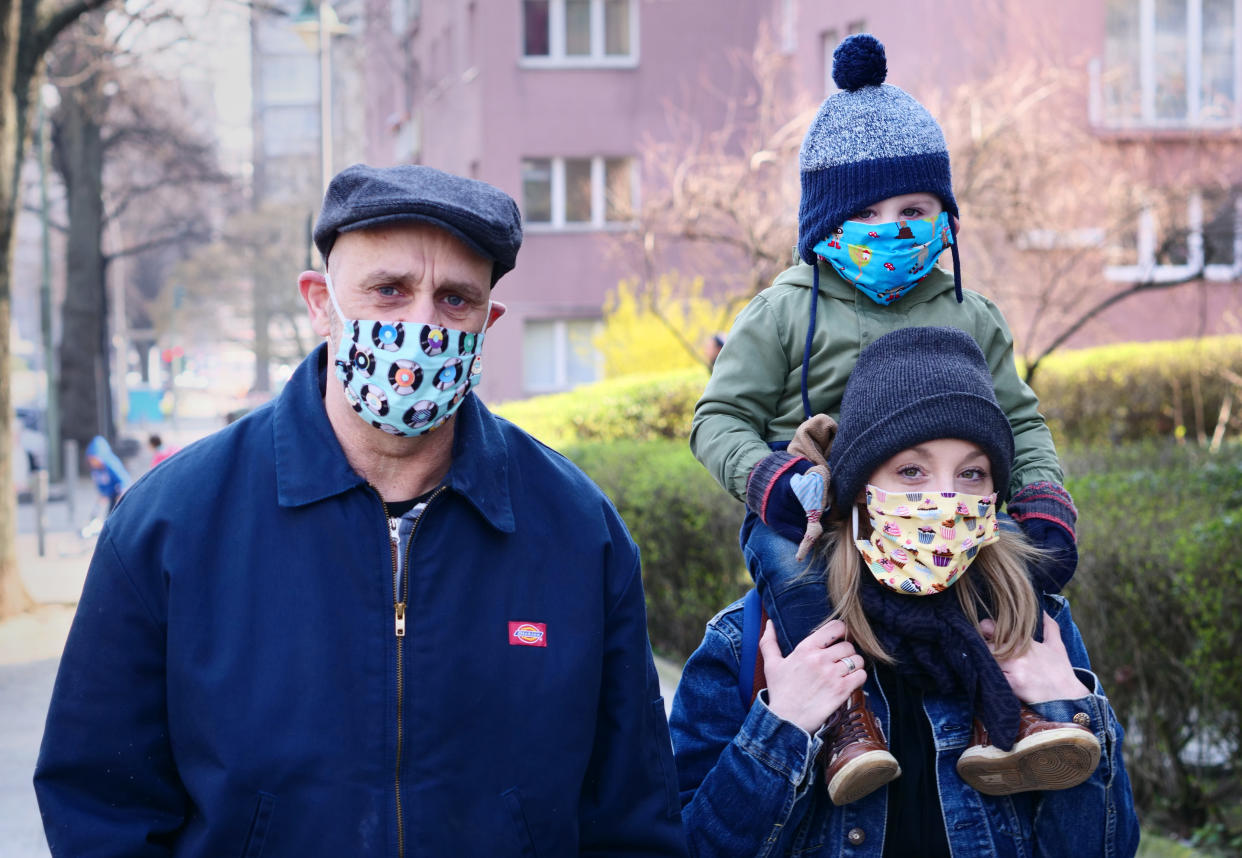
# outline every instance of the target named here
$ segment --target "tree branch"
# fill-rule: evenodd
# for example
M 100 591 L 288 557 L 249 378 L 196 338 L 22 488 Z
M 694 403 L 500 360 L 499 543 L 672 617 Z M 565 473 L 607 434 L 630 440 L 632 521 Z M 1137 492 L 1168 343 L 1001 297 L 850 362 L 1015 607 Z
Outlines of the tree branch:
M 34 51 L 39 58 L 48 51 L 58 35 L 83 15 L 110 4 L 114 0 L 73 0 L 66 5 L 52 12 L 38 25 L 34 35 Z
M 1052 340 L 1028 366 L 1025 375 L 1025 381 L 1030 384 L 1040 363 L 1090 321 L 1114 305 L 1131 296 L 1143 292 L 1174 288 L 1202 280 L 1204 272 L 1200 269 L 1189 277 L 1166 282 L 1146 281 L 1133 284 L 1109 296 L 1093 305 Z
M 138 255 L 154 249 L 185 241 L 206 241 L 210 239 L 210 235 L 204 231 L 191 226 L 176 233 L 157 237 L 104 255 L 105 264 L 122 257 Z

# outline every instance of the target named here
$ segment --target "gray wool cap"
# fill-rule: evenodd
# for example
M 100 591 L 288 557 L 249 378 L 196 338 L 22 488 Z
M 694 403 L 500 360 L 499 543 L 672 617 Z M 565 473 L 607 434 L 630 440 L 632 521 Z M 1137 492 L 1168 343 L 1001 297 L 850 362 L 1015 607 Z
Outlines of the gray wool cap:
M 379 168 L 356 163 L 338 173 L 328 185 L 313 237 L 322 257 L 326 260 L 339 233 L 400 223 L 416 222 L 427 223 L 449 232 L 482 257 L 493 262 L 492 285 L 514 267 L 522 239 L 521 217 L 516 203 L 508 194 L 489 184 L 422 165 L 403 165 Z
M 835 509 L 845 513 L 878 467 L 901 451 L 933 439 L 952 438 L 974 442 L 988 455 L 998 502 L 1006 501 L 1014 453 L 1012 428 L 996 397 L 991 373 L 981 350 L 973 338 L 961 330 L 943 327 L 910 327 L 887 333 L 863 348 L 847 382 L 840 408 L 839 427 L 828 458 Z

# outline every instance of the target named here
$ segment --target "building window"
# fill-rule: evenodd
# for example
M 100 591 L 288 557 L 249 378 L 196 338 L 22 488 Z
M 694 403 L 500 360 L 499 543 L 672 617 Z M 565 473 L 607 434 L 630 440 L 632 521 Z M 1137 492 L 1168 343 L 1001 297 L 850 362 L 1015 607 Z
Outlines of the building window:
M 637 0 L 523 0 L 523 65 L 532 67 L 549 66 L 631 66 L 637 63 Z
M 630 225 L 633 219 L 637 194 L 637 177 L 634 159 L 627 157 L 563 157 L 522 159 L 523 207 L 524 222 L 527 226 L 557 229 L 597 229 Z
M 1237 95 L 1242 85 L 1242 64 L 1239 60 L 1239 22 L 1242 17 L 1242 0 L 1108 0 L 1103 61 L 1093 65 L 1093 91 L 1098 122 L 1111 127 L 1188 127 L 1242 125 Z
M 1123 231 L 1108 250 L 1109 264 L 1106 272 L 1109 279 L 1124 282 L 1169 282 L 1202 276 L 1209 280 L 1227 281 L 1242 278 L 1242 191 L 1216 189 L 1166 199 L 1158 206 L 1148 206 L 1139 213 L 1131 229 Z
M 820 33 L 820 41 L 823 75 L 823 90 L 826 95 L 836 92 L 838 88 L 833 78 L 833 68 L 834 52 L 840 41 L 837 29 L 828 29 Z
M 523 374 L 525 391 L 532 394 L 558 391 L 595 381 L 602 377 L 602 358 L 592 342 L 600 331 L 601 323 L 596 319 L 554 319 L 550 320 L 527 320 L 524 325 L 523 350 Z

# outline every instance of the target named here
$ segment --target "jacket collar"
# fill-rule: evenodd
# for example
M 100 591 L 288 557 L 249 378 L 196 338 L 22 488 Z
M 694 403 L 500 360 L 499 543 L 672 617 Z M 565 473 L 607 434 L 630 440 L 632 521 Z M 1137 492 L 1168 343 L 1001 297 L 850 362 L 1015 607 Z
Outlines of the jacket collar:
M 327 417 L 323 396 L 327 367 L 327 345 L 322 343 L 298 366 L 274 406 L 273 426 L 278 502 L 281 507 L 295 507 L 314 503 L 367 484 L 350 466 Z M 456 412 L 451 469 L 446 480 L 447 486 L 470 503 L 495 529 L 513 533 L 515 526 L 510 489 L 508 448 L 498 421 L 471 392 Z

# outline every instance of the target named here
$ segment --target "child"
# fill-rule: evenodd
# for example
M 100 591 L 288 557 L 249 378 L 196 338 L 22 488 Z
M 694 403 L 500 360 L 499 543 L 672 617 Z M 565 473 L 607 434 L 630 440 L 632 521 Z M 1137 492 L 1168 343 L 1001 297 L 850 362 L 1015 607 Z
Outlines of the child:
M 98 534 L 102 528 L 103 520 L 113 511 L 121 496 L 131 483 L 131 478 L 125 466 L 112 450 L 106 439 L 101 436 L 95 436 L 89 443 L 86 450 L 86 458 L 89 469 L 99 495 L 99 507 L 106 505 L 106 509 L 93 517 L 81 531 L 84 539 Z
M 913 325 L 960 328 L 975 339 L 986 357 L 998 402 L 1011 423 L 1016 449 L 1010 482 L 995 489 L 1031 541 L 1048 552 L 1032 576 L 1037 592 L 1058 593 L 1074 573 L 1076 511 L 1066 490 L 1050 433 L 1037 409 L 1037 398 L 1014 370 L 1011 335 L 1002 314 L 986 297 L 961 288 L 956 231 L 957 204 L 952 192 L 948 154 L 942 131 L 926 109 L 905 92 L 883 82 L 887 72 L 883 46 L 870 35 L 854 35 L 835 51 L 833 76 L 841 91 L 825 100 L 804 139 L 800 154 L 802 193 L 799 215 L 798 264 L 784 272 L 740 312 L 696 409 L 691 434 L 692 451 L 722 485 L 748 506 L 740 537 L 745 558 L 785 654 L 807 635 L 822 616 L 822 590 L 808 577 L 796 546 L 827 506 L 827 478 L 811 470 L 813 461 L 785 450 L 800 425 L 815 415 L 837 415 L 847 380 L 862 347 L 888 332 Z M 948 247 L 955 262 L 952 276 L 935 267 L 937 257 Z

